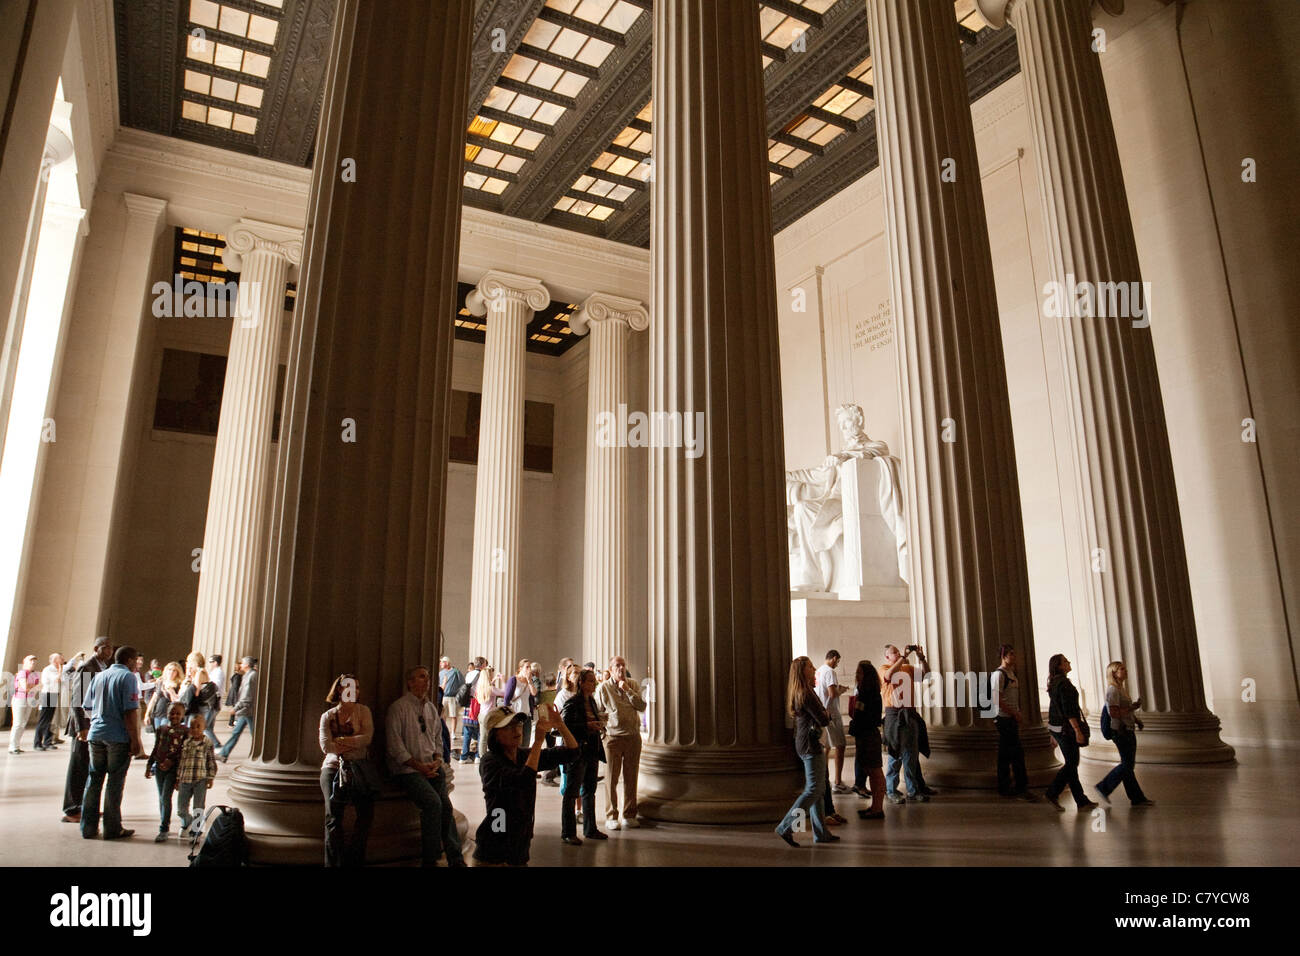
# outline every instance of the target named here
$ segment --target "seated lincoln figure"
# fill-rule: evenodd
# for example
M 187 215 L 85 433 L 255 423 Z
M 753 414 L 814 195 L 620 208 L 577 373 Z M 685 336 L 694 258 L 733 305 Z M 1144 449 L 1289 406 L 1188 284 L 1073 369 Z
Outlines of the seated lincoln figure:
M 792 590 L 815 591 L 838 590 L 836 572 L 842 562 L 844 523 L 839 466 L 851 459 L 874 459 L 879 466 L 878 500 L 882 517 L 894 535 L 898 551 L 899 576 L 907 581 L 907 545 L 899 460 L 890 454 L 886 443 L 872 440 L 864 430 L 864 413 L 857 404 L 844 404 L 837 409 L 836 416 L 843 440 L 843 450 L 829 455 L 817 468 L 786 471 L 786 486 L 791 582 Z

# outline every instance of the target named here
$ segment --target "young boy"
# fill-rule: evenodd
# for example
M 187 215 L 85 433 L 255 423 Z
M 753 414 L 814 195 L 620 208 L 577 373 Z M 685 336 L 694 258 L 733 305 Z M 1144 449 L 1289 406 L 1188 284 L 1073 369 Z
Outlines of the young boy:
M 205 807 L 206 791 L 214 786 L 217 766 L 213 743 L 204 733 L 206 723 L 202 714 L 194 714 L 190 719 L 188 734 L 183 744 L 177 778 L 177 810 L 182 820 L 182 833 L 189 831 L 197 832 L 202 825 L 202 812 Z M 189 813 L 192 796 L 194 813 Z
M 157 730 L 155 746 L 146 766 L 145 778 L 156 776 L 160 807 L 160 830 L 154 842 L 165 842 L 168 838 L 172 809 L 172 797 L 176 787 L 179 766 L 184 744 L 190 733 L 184 724 L 185 706 L 179 702 L 173 702 L 168 709 L 168 722 Z

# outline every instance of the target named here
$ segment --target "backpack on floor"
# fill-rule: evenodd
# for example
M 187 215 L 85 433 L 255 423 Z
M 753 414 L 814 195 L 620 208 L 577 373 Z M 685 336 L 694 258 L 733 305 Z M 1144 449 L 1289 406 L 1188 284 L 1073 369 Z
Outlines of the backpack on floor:
M 207 810 L 201 824 L 192 837 L 189 859 L 191 867 L 235 867 L 248 864 L 248 853 L 242 812 L 236 808 L 224 806 L 216 806 Z

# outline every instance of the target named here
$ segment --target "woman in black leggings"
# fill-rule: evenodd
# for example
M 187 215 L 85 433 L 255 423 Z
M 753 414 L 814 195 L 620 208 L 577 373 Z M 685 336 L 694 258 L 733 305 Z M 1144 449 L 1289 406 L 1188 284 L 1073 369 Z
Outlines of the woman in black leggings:
M 1048 728 L 1060 749 L 1064 765 L 1046 792 L 1047 801 L 1059 811 L 1065 811 L 1058 798 L 1068 785 L 1079 810 L 1089 810 L 1099 805 L 1086 797 L 1078 777 L 1080 747 L 1088 742 L 1078 701 L 1078 692 L 1067 676 L 1072 669 L 1070 661 L 1062 653 L 1050 657 L 1047 690 L 1050 699 Z

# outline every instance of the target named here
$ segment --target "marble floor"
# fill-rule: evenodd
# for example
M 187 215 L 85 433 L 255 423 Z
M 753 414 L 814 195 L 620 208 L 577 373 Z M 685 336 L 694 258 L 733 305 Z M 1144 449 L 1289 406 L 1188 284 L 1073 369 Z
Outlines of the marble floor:
M 1238 748 L 1239 763 L 1223 767 L 1138 767 L 1143 788 L 1159 805 L 1146 810 L 1131 810 L 1122 797 L 1103 818 L 1069 809 L 1062 815 L 1046 804 L 1001 799 L 988 792 L 947 790 L 930 803 L 888 807 L 885 821 L 860 821 L 853 811 L 866 803 L 851 795 L 836 799 L 850 823 L 837 829 L 842 843 L 789 849 L 765 826 L 727 827 L 655 825 L 613 834 L 608 841 L 570 848 L 559 843 L 559 790 L 540 787 L 533 865 L 678 866 L 703 865 L 767 866 L 824 865 L 1242 866 L 1300 865 L 1300 809 L 1295 796 L 1300 777 L 1295 758 L 1283 752 Z M 119 842 L 83 841 L 77 828 L 59 821 L 68 750 L 7 754 L 8 732 L 0 733 L 0 866 L 184 866 L 187 856 L 176 839 L 161 845 L 151 842 L 157 826 L 156 790 L 143 776 L 143 760 L 132 765 L 123 806 L 125 825 L 138 831 L 134 839 Z M 483 815 L 476 768 L 458 766 L 453 801 L 474 828 Z M 231 772 L 248 751 L 247 734 L 228 765 L 222 766 L 208 805 L 228 802 L 227 787 Z M 1086 787 L 1100 780 L 1109 767 L 1085 762 L 1080 773 Z

